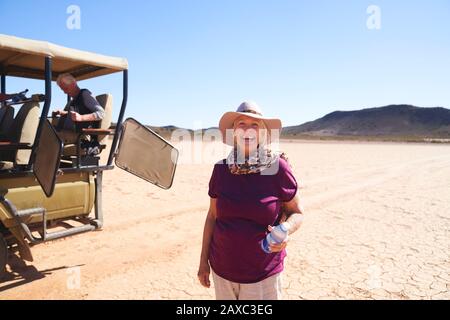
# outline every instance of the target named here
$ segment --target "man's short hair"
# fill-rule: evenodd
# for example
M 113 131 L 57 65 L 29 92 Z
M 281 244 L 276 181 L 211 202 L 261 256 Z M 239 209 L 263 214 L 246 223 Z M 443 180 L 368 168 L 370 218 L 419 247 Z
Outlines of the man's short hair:
M 69 73 L 62 73 L 64 74 L 60 74 L 57 78 L 57 82 L 58 86 L 61 82 L 67 85 L 74 83 L 76 83 L 76 79 Z

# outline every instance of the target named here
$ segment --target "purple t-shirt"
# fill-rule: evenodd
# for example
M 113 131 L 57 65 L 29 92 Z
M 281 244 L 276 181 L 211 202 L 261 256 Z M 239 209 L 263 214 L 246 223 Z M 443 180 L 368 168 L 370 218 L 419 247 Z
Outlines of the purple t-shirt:
M 285 249 L 281 252 L 266 254 L 261 247 L 261 242 L 266 235 L 267 226 L 275 224 L 279 218 L 282 201 L 289 201 L 295 196 L 297 189 L 297 183 L 286 160 L 280 158 L 278 171 L 272 175 L 264 175 L 257 173 L 236 175 L 229 172 L 228 165 L 221 162 L 215 164 L 209 184 L 209 196 L 217 199 L 217 213 L 215 226 L 210 246 L 209 257 L 210 264 L 215 273 L 228 280 L 239 283 L 255 283 L 282 271 L 283 267 L 283 260 L 286 255 Z

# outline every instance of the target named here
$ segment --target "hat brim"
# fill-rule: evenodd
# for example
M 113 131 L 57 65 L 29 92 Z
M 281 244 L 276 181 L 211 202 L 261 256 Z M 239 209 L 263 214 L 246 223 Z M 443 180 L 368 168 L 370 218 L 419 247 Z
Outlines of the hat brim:
M 245 116 L 251 118 L 262 120 L 266 126 L 268 131 L 275 130 L 281 130 L 282 126 L 281 120 L 276 118 L 267 118 L 260 115 L 247 112 L 234 112 L 226 112 L 221 118 L 219 122 L 219 128 L 222 134 L 223 142 L 229 145 L 233 145 L 233 141 L 227 141 L 226 132 L 227 129 L 233 129 L 233 124 L 236 119 L 241 116 Z

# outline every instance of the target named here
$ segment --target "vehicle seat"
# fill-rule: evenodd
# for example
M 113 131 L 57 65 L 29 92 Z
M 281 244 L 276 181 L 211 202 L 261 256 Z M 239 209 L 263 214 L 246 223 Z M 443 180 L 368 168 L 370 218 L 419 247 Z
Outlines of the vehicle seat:
M 99 103 L 104 109 L 105 113 L 103 119 L 101 120 L 98 129 L 109 129 L 111 125 L 112 120 L 113 100 L 113 96 L 110 94 L 103 94 L 96 96 L 96 99 Z M 77 153 L 77 146 L 74 144 L 69 144 L 64 146 L 63 156 L 75 156 Z M 98 135 L 97 140 L 102 146 L 102 142 L 107 136 L 105 135 Z M 82 154 L 80 155 L 85 155 L 85 151 L 81 150 Z M 104 144 L 101 150 L 106 146 Z
M 27 102 L 21 107 L 13 121 L 10 130 L 6 133 L 5 138 L 14 143 L 24 143 L 33 145 L 39 123 L 39 102 Z M 18 165 L 27 165 L 31 154 L 31 150 L 8 150 L 0 153 L 0 169 L 11 169 Z
M 0 137 L 5 136 L 7 132 L 9 132 L 10 129 L 13 123 L 14 117 L 14 108 L 11 106 L 2 106 L 0 109 Z

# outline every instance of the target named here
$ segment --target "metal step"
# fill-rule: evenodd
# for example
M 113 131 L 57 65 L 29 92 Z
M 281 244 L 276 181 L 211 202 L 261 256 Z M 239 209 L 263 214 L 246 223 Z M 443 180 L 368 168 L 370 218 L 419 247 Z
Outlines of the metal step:
M 43 215 L 45 211 L 45 209 L 43 208 L 32 208 L 30 209 L 26 209 L 17 211 L 17 216 L 21 218 L 23 218 L 28 217 L 32 215 L 39 214 Z
M 75 227 L 65 230 L 58 231 L 45 234 L 45 241 L 48 241 L 57 239 L 77 234 L 95 230 L 97 228 L 93 225 L 82 225 L 84 226 Z
M 15 206 L 7 199 L 1 196 L 0 201 L 5 207 L 12 215 L 15 219 L 17 223 L 22 229 L 26 238 L 32 243 L 35 244 L 57 239 L 85 232 L 92 231 L 100 227 L 101 227 L 101 221 L 95 220 L 90 224 L 74 227 L 64 230 L 47 233 L 47 225 L 46 210 L 43 208 L 34 208 L 21 210 L 17 210 Z M 35 237 L 28 227 L 28 225 L 23 222 L 22 219 L 36 214 L 42 215 L 42 230 L 38 231 L 41 237 Z

